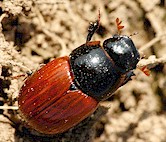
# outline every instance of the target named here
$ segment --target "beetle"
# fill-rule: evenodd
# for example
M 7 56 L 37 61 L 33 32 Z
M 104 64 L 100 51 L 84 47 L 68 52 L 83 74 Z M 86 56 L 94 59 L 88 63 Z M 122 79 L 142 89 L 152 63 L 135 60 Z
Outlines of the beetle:
M 20 91 L 18 99 L 19 109 L 23 117 L 26 121 L 29 126 L 41 133 L 48 134 L 54 134 L 61 133 L 66 131 L 70 128 L 74 126 L 83 120 L 91 114 L 97 109 L 99 102 L 107 99 L 120 87 L 127 83 L 131 78 L 134 74 L 133 71 L 136 67 L 137 64 L 140 59 L 140 55 L 135 46 L 131 38 L 125 35 L 121 35 L 117 34 L 112 37 L 107 39 L 103 42 L 103 46 L 100 45 L 100 41 L 91 41 L 92 37 L 98 28 L 99 26 L 99 20 L 98 20 L 90 24 L 87 37 L 86 42 L 77 48 L 73 50 L 69 56 L 60 57 L 55 59 L 47 64 L 37 71 L 26 80 Z M 121 24 L 121 20 L 120 22 L 118 18 L 116 22 L 119 31 L 124 27 Z

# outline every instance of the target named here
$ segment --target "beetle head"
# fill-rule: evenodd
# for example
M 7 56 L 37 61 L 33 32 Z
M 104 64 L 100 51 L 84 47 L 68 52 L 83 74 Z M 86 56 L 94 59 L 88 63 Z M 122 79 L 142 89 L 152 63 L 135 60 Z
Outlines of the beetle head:
M 127 36 L 123 35 L 114 35 L 113 37 L 108 39 L 104 41 L 103 46 L 105 51 L 107 52 L 111 59 L 112 59 L 119 70 L 120 72 L 125 73 L 133 69 L 135 69 L 138 62 L 140 58 L 140 56 L 134 44 L 131 39 Z

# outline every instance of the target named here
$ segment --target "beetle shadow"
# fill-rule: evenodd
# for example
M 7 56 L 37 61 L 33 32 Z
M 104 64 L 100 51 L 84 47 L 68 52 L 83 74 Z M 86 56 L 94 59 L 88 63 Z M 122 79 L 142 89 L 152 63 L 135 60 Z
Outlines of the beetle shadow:
M 4 35 L 6 40 L 9 41 L 15 42 L 14 43 L 14 45 L 18 48 L 20 48 L 17 50 L 21 50 L 19 49 L 27 42 L 31 39 L 32 35 L 34 32 L 36 28 L 36 26 L 34 24 L 23 21 L 22 22 L 20 18 L 18 17 L 20 16 L 14 16 L 11 14 L 8 15 L 10 16 L 3 18 L 2 22 L 2 26 L 3 30 L 2 31 Z
M 21 139 L 25 140 L 32 142 L 69 142 L 85 142 L 92 141 L 95 136 L 96 132 L 95 124 L 98 122 L 101 117 L 102 116 L 107 113 L 108 109 L 108 108 L 101 106 L 99 106 L 97 110 L 90 116 L 74 127 L 63 133 L 59 134 L 51 135 L 47 135 L 39 133 L 36 131 L 26 127 L 21 124 L 17 124 L 17 126 L 15 126 L 16 131 L 15 132 L 15 141 L 19 141 Z

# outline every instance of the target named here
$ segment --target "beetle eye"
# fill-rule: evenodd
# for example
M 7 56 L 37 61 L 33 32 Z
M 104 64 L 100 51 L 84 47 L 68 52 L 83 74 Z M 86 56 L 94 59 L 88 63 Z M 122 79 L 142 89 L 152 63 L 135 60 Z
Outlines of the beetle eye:
M 109 55 L 112 59 L 119 70 L 120 72 L 124 73 L 128 72 L 128 71 L 136 68 L 136 64 L 137 64 L 140 58 L 140 56 L 134 44 L 131 39 L 127 36 L 121 35 L 122 36 L 116 35 L 112 36 L 114 37 L 108 39 L 104 41 L 103 46 L 105 50 Z

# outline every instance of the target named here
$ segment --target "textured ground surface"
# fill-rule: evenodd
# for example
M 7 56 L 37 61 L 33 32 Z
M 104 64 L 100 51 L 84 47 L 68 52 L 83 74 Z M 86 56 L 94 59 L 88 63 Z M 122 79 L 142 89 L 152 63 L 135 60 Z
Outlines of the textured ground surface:
M 61 142 L 166 142 L 166 53 L 166 2 L 163 0 L 115 0 L 96 1 L 88 0 L 77 1 L 61 0 L 1 0 L 0 5 L 0 93 L 0 127 L 0 142 L 52 142 L 50 141 Z M 30 70 L 34 71 L 40 68 L 41 64 L 46 63 L 56 57 L 67 55 L 74 49 L 85 42 L 87 33 L 87 29 L 90 21 L 97 20 L 99 8 L 101 15 L 101 20 L 102 32 L 94 35 L 93 40 L 103 40 L 118 32 L 115 25 L 115 20 L 118 16 L 122 20 L 125 27 L 121 34 L 130 35 L 138 31 L 138 34 L 131 37 L 142 55 L 145 55 L 145 59 L 139 62 L 139 66 L 146 65 L 151 69 L 151 74 L 149 78 L 137 69 L 135 72 L 136 76 L 135 79 L 119 89 L 114 96 L 107 101 L 100 103 L 105 107 L 100 107 L 93 115 L 74 128 L 65 133 L 53 136 L 45 136 L 19 125 L 19 113 L 14 107 L 10 110 L 6 109 L 10 106 L 17 106 L 17 98 L 19 90 L 24 81 L 24 77 L 20 78 L 13 78 L 11 77 L 23 74 Z M 13 121 L 18 123 L 14 126 L 4 115 L 9 117 Z

